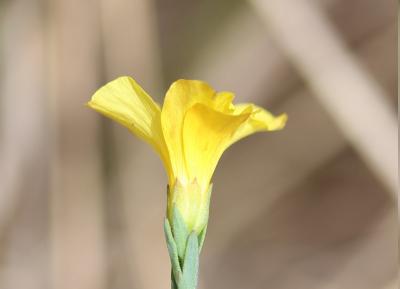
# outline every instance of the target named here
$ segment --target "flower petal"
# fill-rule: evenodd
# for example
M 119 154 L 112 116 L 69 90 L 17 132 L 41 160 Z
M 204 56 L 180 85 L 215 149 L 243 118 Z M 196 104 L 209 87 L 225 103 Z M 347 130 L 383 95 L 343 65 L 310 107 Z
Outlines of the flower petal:
M 172 84 L 166 94 L 161 114 L 161 119 L 162 129 L 167 146 L 171 162 L 172 169 L 175 175 L 175 179 L 177 177 L 184 183 L 187 178 L 187 173 L 183 153 L 182 131 L 184 118 L 188 109 L 197 103 L 202 103 L 208 106 L 212 106 L 212 100 L 215 92 L 209 85 L 204 82 L 195 80 L 178 80 Z
M 101 88 L 93 95 L 92 99 L 88 102 L 88 106 L 102 114 L 116 121 L 130 130 L 134 134 L 151 145 L 159 154 L 168 172 L 170 164 L 169 158 L 161 128 L 161 113 L 159 105 L 137 84 L 135 80 L 129 77 L 124 76 L 116 79 L 110 82 Z
M 232 143 L 233 143 L 251 134 L 261 131 L 273 131 L 282 129 L 285 125 L 287 120 L 287 114 L 282 114 L 278 116 L 275 116 L 269 112 L 262 108 L 252 104 L 239 104 L 235 106 L 235 113 L 233 114 L 239 115 L 244 114 L 251 113 L 249 118 L 241 126 L 235 133 L 232 139 Z
M 234 98 L 234 94 L 230 92 L 220 92 L 216 94 L 214 98 L 214 102 L 213 107 L 218 111 L 220 111 L 226 113 L 230 113 L 234 111 L 234 106 L 232 102 Z
M 219 160 L 222 154 L 228 146 L 232 143 L 231 139 L 237 130 L 248 118 L 251 114 L 231 115 L 220 112 L 202 104 L 196 104 L 187 111 L 184 121 L 183 132 L 184 155 L 189 178 L 196 179 L 201 186 L 208 186 L 212 175 Z

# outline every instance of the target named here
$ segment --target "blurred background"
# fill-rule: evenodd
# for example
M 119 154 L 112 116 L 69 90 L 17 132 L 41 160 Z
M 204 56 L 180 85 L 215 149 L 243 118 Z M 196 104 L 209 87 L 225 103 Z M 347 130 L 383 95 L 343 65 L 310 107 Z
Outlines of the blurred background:
M 254 102 L 276 113 L 286 112 L 289 116 L 287 128 L 281 132 L 258 134 L 237 143 L 225 153 L 215 173 L 209 228 L 202 256 L 199 289 L 247 288 L 301 289 L 396 289 L 398 269 L 398 225 L 397 202 L 398 185 L 397 96 L 397 2 L 393 0 L 226 0 L 220 1 L 156 0 L 0 0 L 0 289 L 126 289 L 169 288 L 169 263 L 162 228 L 166 204 L 166 177 L 160 161 L 153 151 L 122 128 L 84 106 L 96 89 L 118 76 L 131 75 L 160 103 L 170 83 L 178 78 L 199 79 L 209 82 L 215 89 L 236 92 L 236 102 Z

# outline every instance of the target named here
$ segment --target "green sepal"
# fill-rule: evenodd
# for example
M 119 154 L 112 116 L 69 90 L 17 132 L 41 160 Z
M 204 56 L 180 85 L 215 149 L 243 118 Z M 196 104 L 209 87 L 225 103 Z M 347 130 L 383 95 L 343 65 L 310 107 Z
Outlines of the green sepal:
M 199 253 L 201 252 L 204 242 L 207 230 L 208 223 L 207 225 L 206 223 L 206 225 L 201 232 L 198 238 L 199 242 Z
M 183 266 L 182 277 L 181 282 L 177 283 L 179 284 L 178 288 L 191 289 L 196 289 L 197 285 L 198 276 L 199 262 L 199 250 L 198 237 L 196 233 L 192 232 L 189 236 L 187 244 Z
M 172 231 L 175 242 L 180 260 L 182 261 L 185 255 L 186 245 L 187 240 L 189 235 L 186 225 L 179 210 L 176 206 L 173 206 L 172 227 Z
M 172 267 L 173 277 L 174 277 L 176 282 L 179 282 L 182 278 L 182 271 L 179 260 L 177 248 L 176 244 L 173 237 L 171 227 L 167 217 L 166 219 L 165 217 L 164 227 L 165 237 L 166 235 L 167 246 L 169 253 L 170 258 Z
M 208 218 L 209 216 L 207 214 L 207 221 L 203 229 L 202 230 L 199 235 L 199 253 L 201 252 L 204 242 L 207 230 L 208 224 Z M 208 191 L 209 189 L 209 194 L 208 205 L 210 202 L 212 191 L 213 186 L 212 182 L 209 186 Z M 209 211 L 209 208 L 208 209 Z

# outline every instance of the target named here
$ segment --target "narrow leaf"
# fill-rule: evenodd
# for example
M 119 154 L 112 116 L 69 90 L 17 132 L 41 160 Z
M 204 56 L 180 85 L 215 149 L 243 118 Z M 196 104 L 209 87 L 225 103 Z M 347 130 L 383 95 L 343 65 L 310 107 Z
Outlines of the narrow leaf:
M 165 218 L 164 226 L 164 230 L 166 238 L 167 246 L 169 252 L 171 263 L 172 269 L 176 282 L 179 282 L 182 276 L 182 272 L 181 267 L 179 261 L 177 249 L 176 244 L 173 237 L 170 225 L 168 218 Z
M 199 254 L 198 239 L 196 233 L 192 232 L 189 236 L 187 244 L 183 266 L 183 270 L 182 283 L 179 284 L 179 288 L 190 289 L 195 289 L 197 286 L 198 275 L 199 261 Z
M 178 289 L 175 279 L 174 274 L 172 269 L 171 271 L 171 289 Z
M 186 244 L 189 233 L 186 226 L 181 214 L 176 206 L 175 207 L 174 205 L 173 210 L 172 231 L 177 248 L 178 252 L 178 256 L 180 257 L 180 260 L 183 260 L 186 248 Z

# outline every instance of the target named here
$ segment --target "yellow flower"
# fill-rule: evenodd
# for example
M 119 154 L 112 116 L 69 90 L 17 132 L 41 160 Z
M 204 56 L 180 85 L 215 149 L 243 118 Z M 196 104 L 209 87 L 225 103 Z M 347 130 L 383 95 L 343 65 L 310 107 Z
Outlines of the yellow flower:
M 276 117 L 267 111 L 252 104 L 244 104 L 232 105 L 234 95 L 229 92 L 221 92 L 217 93 L 205 82 L 194 80 L 178 80 L 172 84 L 166 94 L 162 108 L 131 78 L 124 76 L 110 82 L 98 90 L 93 96 L 88 105 L 95 110 L 127 127 L 131 132 L 151 145 L 160 156 L 167 172 L 170 190 L 168 200 L 168 217 L 171 218 L 172 207 L 175 205 L 179 210 L 189 230 L 199 232 L 204 228 L 208 217 L 208 204 L 211 190 L 209 187 L 214 170 L 222 154 L 230 145 L 246 136 L 259 131 L 271 131 L 283 128 L 287 119 L 286 113 Z

